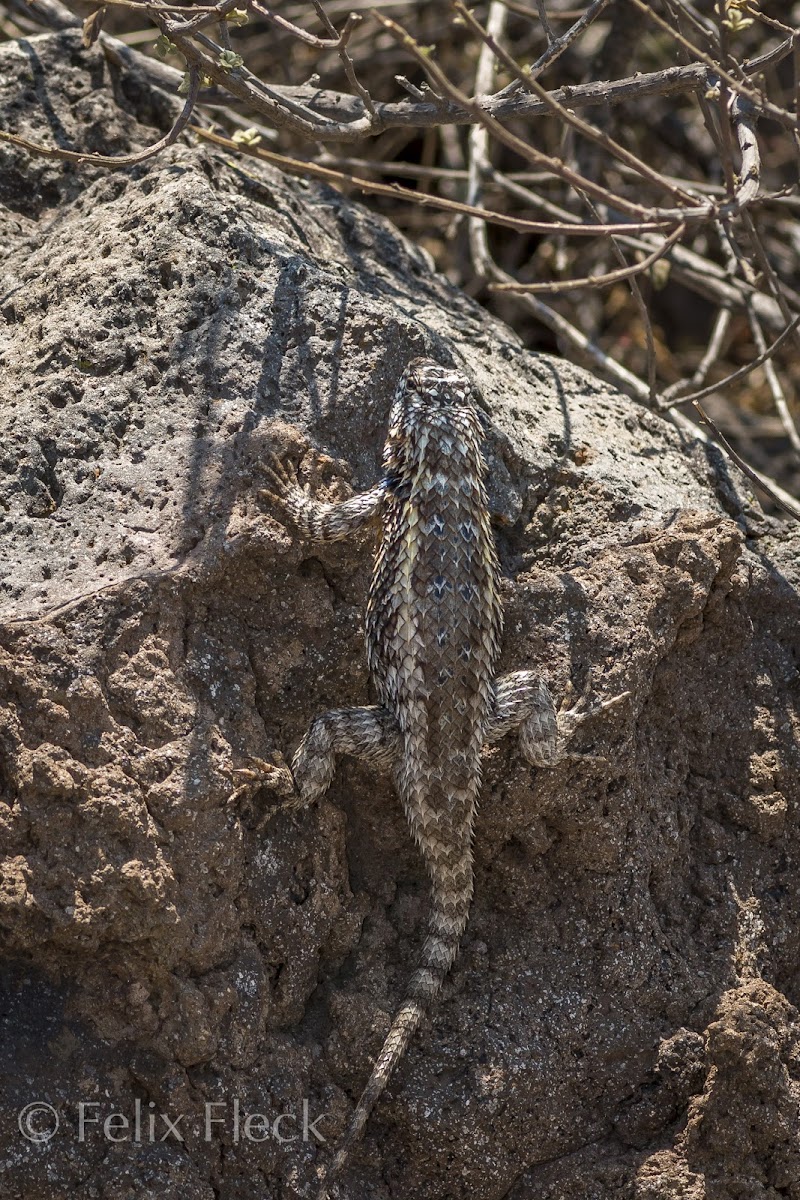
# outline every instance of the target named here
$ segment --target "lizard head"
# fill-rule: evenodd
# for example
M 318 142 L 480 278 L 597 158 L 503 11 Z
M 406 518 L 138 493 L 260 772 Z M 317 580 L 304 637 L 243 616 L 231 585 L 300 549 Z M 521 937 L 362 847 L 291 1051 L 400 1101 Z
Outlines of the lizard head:
M 464 373 L 456 368 L 446 367 L 430 359 L 420 357 L 411 361 L 406 368 L 398 385 L 396 397 L 420 409 L 429 409 L 432 414 L 454 412 L 459 409 L 472 410 L 474 402 L 474 391 L 472 385 Z
M 397 480 L 417 470 L 422 461 L 442 463 L 452 459 L 454 469 L 473 470 L 480 476 L 483 472 L 482 452 L 483 430 L 476 406 L 476 391 L 467 376 L 457 368 L 447 367 L 427 358 L 416 358 L 408 364 L 398 383 L 390 416 L 389 431 L 384 454 L 384 466 L 389 477 Z

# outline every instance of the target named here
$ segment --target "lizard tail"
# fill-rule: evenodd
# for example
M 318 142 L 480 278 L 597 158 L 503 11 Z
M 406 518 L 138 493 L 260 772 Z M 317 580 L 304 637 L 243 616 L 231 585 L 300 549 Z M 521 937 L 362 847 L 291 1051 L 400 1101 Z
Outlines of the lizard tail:
M 397 1011 L 369 1079 L 323 1180 L 317 1200 L 328 1200 L 329 1190 L 344 1167 L 355 1144 L 360 1137 L 372 1111 L 409 1044 L 427 1009 L 439 990 L 456 957 L 460 940 L 467 923 L 472 891 L 472 864 L 470 853 L 464 859 L 457 870 L 444 872 L 445 878 L 435 878 L 432 893 L 432 905 L 428 934 L 423 948 L 420 965 L 411 978 L 405 1000 Z

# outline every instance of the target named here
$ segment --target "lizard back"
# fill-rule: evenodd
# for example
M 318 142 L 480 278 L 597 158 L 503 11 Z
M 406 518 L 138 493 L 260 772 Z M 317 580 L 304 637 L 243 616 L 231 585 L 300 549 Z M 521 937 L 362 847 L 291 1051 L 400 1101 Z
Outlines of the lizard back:
M 479 757 L 501 627 L 497 557 L 488 518 L 481 427 L 467 379 L 459 372 L 419 358 L 408 366 L 395 397 L 384 455 L 385 495 L 382 517 L 383 526 L 367 606 L 367 650 L 370 670 L 382 703 L 397 719 L 405 748 L 426 772 L 426 783 L 437 794 L 471 789 Z M 432 803 L 447 796 L 431 794 Z

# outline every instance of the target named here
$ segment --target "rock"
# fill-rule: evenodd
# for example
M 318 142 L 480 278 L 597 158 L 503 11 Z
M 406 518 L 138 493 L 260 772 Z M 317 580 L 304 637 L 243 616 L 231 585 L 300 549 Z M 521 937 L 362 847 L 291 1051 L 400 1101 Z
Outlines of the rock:
M 580 729 L 575 748 L 587 756 L 545 773 L 527 768 L 512 738 L 489 752 L 476 843 L 476 898 L 460 958 L 434 1014 L 377 1109 L 346 1180 L 350 1200 L 458 1198 L 789 1196 L 798 1188 L 798 971 L 797 531 L 763 517 L 739 476 L 718 455 L 568 363 L 527 353 L 513 333 L 451 287 L 388 223 L 335 192 L 192 140 L 130 170 L 78 169 L 3 146 L 2 441 L 0 448 L 3 564 L 0 639 L 0 926 L 4 959 L 0 1085 L 0 1164 L 4 1194 L 19 1200 L 156 1195 L 195 1200 L 308 1195 L 364 1081 L 420 947 L 428 906 L 424 872 L 389 784 L 358 764 L 342 763 L 327 799 L 310 811 L 257 828 L 270 799 L 231 807 L 232 768 L 293 748 L 317 711 L 368 698 L 362 631 L 371 538 L 319 548 L 300 541 L 259 497 L 265 451 L 288 453 L 318 494 L 337 499 L 376 481 L 391 392 L 406 361 L 419 352 L 466 366 L 481 388 L 490 422 L 487 453 L 504 577 L 506 625 L 502 668 L 541 668 L 555 691 L 631 698 Z M 119 155 L 157 140 L 174 115 L 174 102 L 121 75 L 72 31 L 0 47 L 2 127 L 36 140 Z

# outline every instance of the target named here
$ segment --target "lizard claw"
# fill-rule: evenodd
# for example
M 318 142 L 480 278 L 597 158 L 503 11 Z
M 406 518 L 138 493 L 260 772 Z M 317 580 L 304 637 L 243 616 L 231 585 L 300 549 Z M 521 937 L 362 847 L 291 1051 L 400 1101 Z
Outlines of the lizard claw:
M 268 487 L 260 490 L 259 495 L 280 507 L 284 507 L 286 499 L 293 490 L 301 490 L 295 469 L 292 464 L 283 462 L 276 454 L 270 453 L 262 466 L 262 470 L 268 481 Z
M 269 762 L 254 756 L 249 759 L 250 766 L 232 769 L 231 773 L 234 782 L 239 784 L 227 799 L 228 806 L 237 806 L 244 798 L 250 808 L 255 793 L 263 787 L 283 798 L 283 803 L 269 809 L 266 814 L 258 823 L 258 828 L 262 827 L 276 812 L 285 807 L 292 807 L 297 798 L 295 784 L 291 771 L 279 751 L 274 754 L 275 762 Z
M 572 697 L 567 693 L 557 716 L 559 732 L 564 742 L 571 738 L 577 728 L 584 722 L 620 703 L 631 695 L 628 690 L 614 697 L 589 707 L 589 698 L 587 693 L 582 694 L 577 702 L 569 708 L 563 708 L 564 703 Z M 578 758 L 595 757 L 584 755 L 569 756 Z

